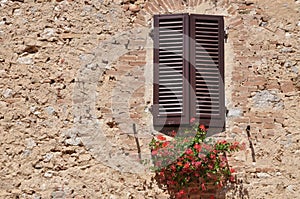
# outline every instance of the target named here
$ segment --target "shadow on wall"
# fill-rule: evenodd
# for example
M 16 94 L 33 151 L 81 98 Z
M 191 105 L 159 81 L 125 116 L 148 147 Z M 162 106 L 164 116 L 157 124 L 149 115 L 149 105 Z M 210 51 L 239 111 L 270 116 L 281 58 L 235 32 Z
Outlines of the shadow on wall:
M 249 199 L 249 193 L 247 189 L 243 186 L 243 180 L 236 180 L 238 181 L 234 184 L 233 184 L 229 187 L 227 188 L 230 189 L 232 191 L 231 196 L 231 198 L 245 199 Z

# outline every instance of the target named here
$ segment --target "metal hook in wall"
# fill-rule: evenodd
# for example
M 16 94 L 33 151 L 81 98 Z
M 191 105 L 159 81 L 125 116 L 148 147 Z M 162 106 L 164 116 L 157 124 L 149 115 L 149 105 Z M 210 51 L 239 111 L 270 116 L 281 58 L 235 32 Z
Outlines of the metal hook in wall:
M 256 162 L 255 155 L 254 147 L 251 139 L 250 130 L 250 125 L 247 125 L 246 130 L 248 138 L 249 144 L 250 150 L 251 148 L 252 160 L 254 162 Z

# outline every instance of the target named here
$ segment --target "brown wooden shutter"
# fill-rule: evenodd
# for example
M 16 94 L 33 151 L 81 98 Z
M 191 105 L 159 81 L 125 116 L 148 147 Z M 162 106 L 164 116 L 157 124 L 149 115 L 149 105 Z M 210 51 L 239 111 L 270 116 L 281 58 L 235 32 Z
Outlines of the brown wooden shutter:
M 153 119 L 154 125 L 169 125 L 188 124 L 189 120 L 189 92 L 188 88 L 189 80 L 189 71 L 188 69 L 189 65 L 188 61 L 189 55 L 189 43 L 188 36 L 189 32 L 188 19 L 188 14 L 174 14 L 172 15 L 155 15 L 154 18 L 154 92 Z
M 192 88 L 190 94 L 191 116 L 200 119 L 200 123 L 204 124 L 209 127 L 211 133 L 223 131 L 225 124 L 224 83 L 224 24 L 222 16 L 202 15 L 190 15 L 190 33 L 191 38 L 190 47 L 190 81 Z

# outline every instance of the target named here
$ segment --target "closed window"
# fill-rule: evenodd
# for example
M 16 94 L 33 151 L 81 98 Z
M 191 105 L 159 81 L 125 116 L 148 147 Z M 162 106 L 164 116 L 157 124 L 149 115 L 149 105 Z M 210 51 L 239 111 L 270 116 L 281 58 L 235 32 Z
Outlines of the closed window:
M 191 118 L 196 118 L 201 124 L 205 124 L 210 129 L 223 130 L 225 125 L 224 81 L 224 24 L 222 16 L 189 14 L 174 14 L 170 15 L 154 15 L 154 71 L 153 118 L 154 126 L 188 125 Z

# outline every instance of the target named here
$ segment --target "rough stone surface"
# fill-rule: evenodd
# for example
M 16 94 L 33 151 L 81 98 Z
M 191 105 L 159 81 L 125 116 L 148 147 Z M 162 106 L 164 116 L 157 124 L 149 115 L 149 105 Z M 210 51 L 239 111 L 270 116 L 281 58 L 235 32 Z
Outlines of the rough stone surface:
M 271 91 L 264 90 L 257 93 L 253 96 L 254 106 L 254 107 L 263 108 L 283 108 L 283 104 L 281 102 L 280 98 L 278 97 L 276 92 L 272 91 Z
M 247 149 L 231 157 L 229 162 L 237 171 L 238 183 L 231 189 L 226 190 L 226 198 L 295 198 L 299 196 L 300 163 L 299 154 L 300 126 L 299 117 L 300 72 L 299 36 L 300 26 L 299 1 L 288 0 L 218 1 L 125 0 L 81 1 L 62 0 L 56 1 L 11 1 L 1 0 L 0 5 L 0 152 L 0 198 L 169 198 L 167 193 L 151 180 L 153 174 L 145 166 L 140 164 L 136 138 L 139 142 L 142 158 L 149 158 L 148 142 L 156 131 L 153 130 L 150 109 L 152 102 L 152 58 L 153 54 L 151 34 L 154 14 L 191 12 L 192 13 L 224 15 L 228 36 L 225 46 L 226 64 L 225 84 L 228 113 L 226 131 L 218 136 L 245 142 Z M 244 130 L 250 126 L 250 138 Z M 250 148 L 249 139 L 254 146 Z

